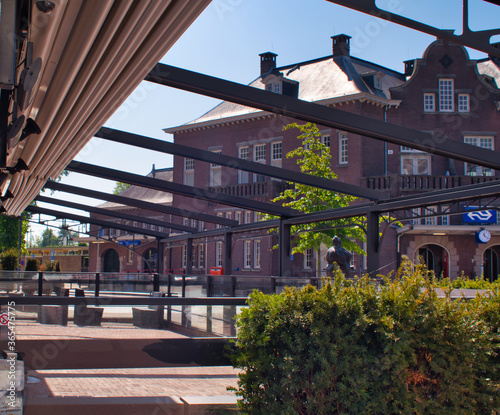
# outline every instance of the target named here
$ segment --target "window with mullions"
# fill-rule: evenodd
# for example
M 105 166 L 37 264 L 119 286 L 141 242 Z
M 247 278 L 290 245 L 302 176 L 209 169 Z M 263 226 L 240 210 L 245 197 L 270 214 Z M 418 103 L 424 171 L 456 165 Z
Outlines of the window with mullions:
M 313 258 L 313 249 L 309 248 L 304 252 L 304 269 L 310 269 L 312 268 Z
M 222 241 L 218 241 L 216 244 L 216 266 L 221 267 L 222 267 L 223 263 L 223 243 Z
M 348 138 L 347 133 L 343 132 L 339 133 L 339 137 L 338 141 L 339 145 L 338 162 L 340 164 L 347 164 L 348 162 Z
M 250 269 L 251 267 L 251 245 L 252 241 L 250 240 L 246 240 L 245 239 L 244 244 L 243 261 L 244 259 L 243 267 L 246 269 Z
M 435 112 L 435 94 L 433 93 L 424 93 L 424 112 Z
M 238 148 L 238 157 L 243 160 L 249 160 L 249 147 L 247 146 L 241 146 L 239 147 Z M 240 170 L 238 172 L 238 183 L 240 184 L 244 184 L 249 183 L 249 172 Z
M 470 108 L 469 101 L 470 103 L 469 94 L 459 94 L 458 97 L 458 111 L 461 112 L 469 112 L 470 110 Z
M 205 259 L 205 245 L 203 244 L 199 244 L 198 247 L 198 268 L 202 269 L 203 267 L 204 269 Z
M 255 145 L 254 146 L 254 161 L 260 163 L 265 164 L 266 162 L 266 144 L 257 144 Z M 256 174 L 254 174 L 254 182 L 264 182 L 265 180 L 265 176 Z
M 476 136 L 464 136 L 464 142 L 471 145 L 476 146 L 490 150 L 494 150 L 494 137 Z M 468 163 L 464 163 L 465 173 L 466 175 L 475 176 L 494 176 L 494 170 L 490 168 L 480 166 Z
M 213 187 L 221 186 L 221 167 L 220 165 L 211 163 L 210 166 L 210 186 Z M 217 151 L 212 151 L 215 153 L 220 154 L 222 150 L 215 150 Z
M 326 147 L 330 147 L 331 142 L 330 135 L 322 135 L 321 137 L 321 141 Z
M 184 161 L 184 184 L 190 186 L 194 186 L 194 161 L 193 159 L 185 158 Z
M 261 240 L 254 240 L 254 250 L 253 254 L 254 258 L 254 268 L 256 269 L 260 269 L 261 265 Z
M 439 79 L 439 111 L 444 112 L 453 112 L 454 110 L 453 100 L 454 92 L 454 83 L 453 79 Z

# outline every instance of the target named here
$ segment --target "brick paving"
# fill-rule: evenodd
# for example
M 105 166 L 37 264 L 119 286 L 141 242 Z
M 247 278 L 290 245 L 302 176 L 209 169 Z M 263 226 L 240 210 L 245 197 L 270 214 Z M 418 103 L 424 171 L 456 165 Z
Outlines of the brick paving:
M 39 378 L 41 382 L 28 384 L 30 398 L 85 397 L 89 398 L 96 397 L 153 397 L 166 396 L 171 397 L 194 396 L 204 397 L 225 395 L 229 397 L 234 396 L 234 392 L 228 391 L 226 387 L 236 387 L 238 370 L 228 366 L 206 367 L 192 367 L 148 368 L 116 369 L 41 370 L 28 370 L 28 376 Z
M 68 326 L 50 325 L 44 325 L 31 321 L 18 320 L 16 323 L 16 340 L 28 340 L 49 339 L 53 340 L 72 339 L 156 339 L 179 338 L 186 338 L 188 337 L 168 330 L 159 330 L 138 328 L 129 323 L 123 323 L 103 322 L 101 327 L 79 327 L 68 321 Z

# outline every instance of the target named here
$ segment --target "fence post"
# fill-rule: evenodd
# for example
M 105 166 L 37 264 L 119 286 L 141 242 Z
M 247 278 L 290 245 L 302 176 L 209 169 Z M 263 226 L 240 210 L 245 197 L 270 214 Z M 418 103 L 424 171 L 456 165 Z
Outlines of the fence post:
M 43 272 L 40 271 L 38 274 L 38 296 L 42 296 L 43 294 Z
M 95 276 L 95 297 L 99 297 L 100 289 L 100 273 L 96 273 Z
M 160 282 L 159 275 L 160 274 L 156 273 L 154 274 L 153 275 L 153 291 L 155 292 L 159 292 L 160 290 Z

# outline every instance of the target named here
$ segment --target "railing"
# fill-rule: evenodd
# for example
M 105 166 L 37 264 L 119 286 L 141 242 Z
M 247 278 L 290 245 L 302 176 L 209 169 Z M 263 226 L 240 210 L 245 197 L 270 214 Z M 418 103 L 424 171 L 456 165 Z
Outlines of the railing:
M 278 181 L 267 181 L 263 182 L 260 182 L 241 184 L 226 186 L 210 187 L 209 190 L 216 192 L 234 196 L 244 197 L 265 196 L 269 198 L 273 198 L 279 195 L 286 187 L 286 183 Z
M 395 193 L 409 191 L 421 191 L 436 190 L 452 188 L 468 185 L 494 181 L 500 178 L 493 176 L 445 176 L 413 175 L 390 175 L 386 176 L 382 176 L 366 177 L 362 178 L 362 186 L 376 190 L 386 190 Z
M 124 307 L 125 321 L 132 321 L 132 306 L 165 306 L 167 312 L 165 322 L 175 330 L 196 330 L 210 335 L 235 336 L 236 332 L 234 317 L 246 303 L 247 297 L 255 288 L 265 293 L 279 293 L 287 286 L 303 287 L 308 284 L 319 286 L 323 281 L 319 278 L 255 277 L 239 276 L 156 274 L 77 273 L 68 274 L 60 273 L 37 272 L 3 271 L 0 275 L 0 304 L 5 304 L 12 299 L 33 315 L 39 313 L 38 306 L 62 305 L 66 306 L 81 304 L 83 300 L 88 305 L 104 306 L 104 315 L 111 315 L 120 306 Z M 85 291 L 85 298 L 55 296 L 62 289 Z M 164 297 L 154 297 L 150 295 L 155 292 L 163 293 Z

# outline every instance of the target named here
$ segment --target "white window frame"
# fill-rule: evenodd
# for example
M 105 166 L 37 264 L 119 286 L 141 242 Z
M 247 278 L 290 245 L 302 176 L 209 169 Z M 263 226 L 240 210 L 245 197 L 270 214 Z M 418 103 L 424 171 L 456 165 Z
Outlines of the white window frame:
M 441 216 L 441 225 L 444 226 L 449 226 L 450 224 L 450 215 L 448 214 L 446 214 Z M 450 206 L 441 206 L 441 213 L 445 212 L 449 212 Z
M 251 257 L 252 259 L 251 247 L 252 241 L 248 239 L 243 241 L 244 245 L 243 254 L 243 268 L 246 269 L 250 269 L 252 264 Z
M 304 259 L 304 263 L 303 265 L 304 269 L 312 269 L 313 259 L 313 249 L 311 248 L 307 248 L 303 255 Z
M 464 143 L 495 151 L 494 147 L 495 141 L 493 136 L 464 136 Z M 476 165 L 465 162 L 464 165 L 464 174 L 471 176 L 495 176 L 495 170 L 490 168 Z
M 466 112 L 470 112 L 470 94 L 458 94 L 458 112 L 462 112 L 462 113 Z
M 406 175 L 431 175 L 431 156 L 427 154 L 413 154 L 410 152 L 406 154 L 402 152 L 400 159 L 401 174 Z M 419 162 L 423 162 L 421 161 L 425 161 L 427 165 L 426 172 L 419 173 L 419 168 Z M 412 162 L 412 170 L 410 173 L 405 167 L 405 160 Z
M 266 164 L 266 157 L 267 145 L 265 144 L 254 144 L 253 147 L 253 152 L 254 162 L 260 163 L 262 164 Z M 262 182 L 266 180 L 265 176 L 264 175 L 254 174 L 253 177 L 253 181 L 256 182 Z
M 440 78 L 439 81 L 439 112 L 454 112 L 454 79 L 450 78 Z
M 213 187 L 217 187 L 222 185 L 221 165 L 212 163 L 210 165 L 210 186 Z M 219 154 L 223 151 L 221 150 L 214 150 L 213 153 Z
M 423 108 L 424 112 L 435 112 L 436 110 L 436 94 L 434 93 L 424 93 L 423 100 Z
M 194 159 L 186 158 L 184 158 L 184 174 L 183 181 L 184 185 L 193 186 L 194 186 Z
M 198 267 L 199 269 L 203 269 L 205 264 L 205 244 L 199 244 L 198 247 Z
M 250 156 L 250 151 L 249 146 L 239 146 L 238 149 L 238 158 L 242 159 L 243 160 L 249 160 Z M 249 183 L 250 179 L 249 178 L 249 172 L 240 170 L 238 172 L 238 184 L 245 184 Z
M 248 223 L 252 223 L 252 211 L 245 211 L 244 223 L 246 224 Z
M 327 147 L 330 148 L 331 144 L 331 135 L 329 134 L 323 134 L 321 137 L 321 143 Z
M 266 91 L 272 92 L 274 93 L 281 94 L 282 89 L 281 86 L 281 82 L 268 82 L 266 85 Z
M 182 268 L 181 266 L 181 268 L 185 269 L 187 266 L 187 252 L 186 245 L 182 245 L 181 248 Z
M 429 217 L 425 217 L 424 220 L 424 225 L 437 225 L 437 216 L 433 216 Z M 437 212 L 437 206 L 431 206 L 423 208 L 425 209 L 424 211 L 426 215 L 429 214 L 436 214 Z
M 421 208 L 413 208 L 409 210 L 415 215 L 411 217 L 410 222 L 411 224 L 416 225 L 420 225 L 421 221 L 421 218 L 419 217 L 421 214 Z M 417 217 L 415 217 L 416 215 Z
M 222 241 L 218 241 L 217 243 L 216 241 L 216 266 L 218 267 L 222 267 L 223 265 L 223 243 Z
M 236 211 L 235 214 L 235 220 L 239 223 L 237 224 L 241 224 L 241 211 Z
M 348 164 L 348 136 L 346 132 L 339 132 L 338 139 L 338 163 L 339 165 L 343 165 Z
M 259 239 L 255 239 L 253 245 L 253 263 L 254 269 L 260 269 L 261 267 L 261 240 Z

